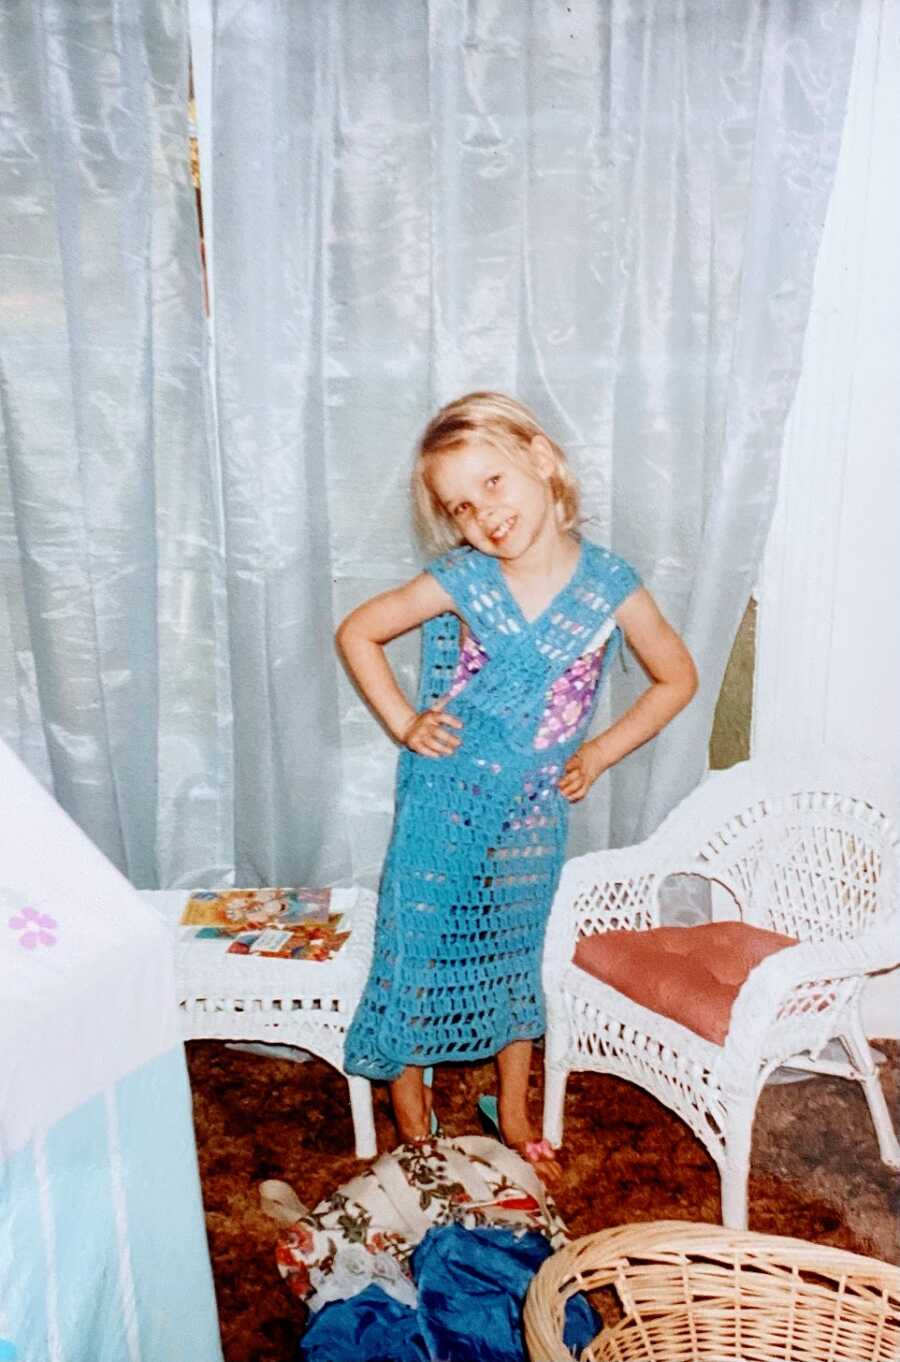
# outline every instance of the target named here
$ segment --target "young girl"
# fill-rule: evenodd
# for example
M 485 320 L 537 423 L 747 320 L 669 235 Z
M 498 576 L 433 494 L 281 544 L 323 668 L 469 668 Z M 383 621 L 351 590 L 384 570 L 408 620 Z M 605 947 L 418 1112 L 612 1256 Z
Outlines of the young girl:
M 389 732 L 401 745 L 394 828 L 381 883 L 374 957 L 368 984 L 345 1041 L 346 1070 L 389 1082 L 399 1132 L 407 1143 L 427 1139 L 431 1105 L 422 1070 L 435 1063 L 497 1057 L 500 1133 L 551 1182 L 560 1174 L 552 1148 L 537 1136 L 526 1106 L 532 1041 L 545 1029 L 540 970 L 544 930 L 564 858 L 569 804 L 581 800 L 604 771 L 655 734 L 689 701 L 697 686 L 690 654 L 625 561 L 575 534 L 579 495 L 564 455 L 523 405 L 499 393 L 472 393 L 442 408 L 423 433 L 413 473 L 413 496 L 419 518 L 443 554 L 407 584 L 374 597 L 347 616 L 338 630 L 338 642 L 356 683 Z M 603 733 L 585 741 L 598 690 L 624 634 L 650 679 L 636 703 Z M 401 692 L 385 657 L 382 645 L 418 625 L 424 625 L 423 669 L 416 708 Z

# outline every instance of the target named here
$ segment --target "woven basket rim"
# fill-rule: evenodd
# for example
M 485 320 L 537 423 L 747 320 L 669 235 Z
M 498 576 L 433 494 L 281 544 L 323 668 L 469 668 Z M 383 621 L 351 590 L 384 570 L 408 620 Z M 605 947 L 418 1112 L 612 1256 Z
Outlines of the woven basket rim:
M 777 1333 L 776 1322 L 787 1316 L 803 1337 L 802 1357 L 812 1362 L 841 1362 L 849 1355 L 840 1348 L 838 1322 L 869 1332 L 871 1347 L 859 1334 L 860 1362 L 900 1357 L 900 1267 L 853 1251 L 800 1239 L 695 1222 L 669 1220 L 619 1225 L 576 1239 L 543 1262 L 527 1296 L 524 1321 L 529 1355 L 535 1362 L 554 1362 L 572 1358 L 562 1341 L 562 1321 L 566 1300 L 578 1291 L 613 1287 L 625 1314 L 619 1323 L 601 1332 L 586 1355 L 598 1358 L 639 1356 L 629 1350 L 620 1353 L 615 1342 L 638 1336 L 645 1362 L 689 1362 L 693 1358 L 713 1358 L 713 1352 L 688 1349 L 685 1333 L 699 1333 L 715 1319 L 720 1348 L 730 1336 L 736 1348 L 754 1334 Z M 745 1272 L 754 1290 L 742 1299 L 740 1290 L 709 1290 L 717 1269 L 720 1283 L 732 1279 L 737 1289 Z M 659 1277 L 659 1305 L 651 1307 L 655 1272 Z M 740 1352 L 717 1351 L 717 1362 L 740 1357 Z M 700 1291 L 696 1299 L 691 1295 L 692 1278 Z M 890 1352 L 884 1333 L 891 1331 Z M 615 1351 L 605 1351 L 603 1337 Z M 786 1355 L 773 1349 L 772 1359 Z

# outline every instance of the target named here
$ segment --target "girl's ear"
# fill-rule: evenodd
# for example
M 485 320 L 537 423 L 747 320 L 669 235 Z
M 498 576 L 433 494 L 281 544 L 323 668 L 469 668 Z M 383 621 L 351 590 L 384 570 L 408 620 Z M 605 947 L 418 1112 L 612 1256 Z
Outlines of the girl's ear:
M 540 476 L 549 481 L 555 475 L 557 468 L 557 462 L 552 448 L 548 440 L 542 435 L 538 434 L 533 437 L 530 443 L 533 465 Z

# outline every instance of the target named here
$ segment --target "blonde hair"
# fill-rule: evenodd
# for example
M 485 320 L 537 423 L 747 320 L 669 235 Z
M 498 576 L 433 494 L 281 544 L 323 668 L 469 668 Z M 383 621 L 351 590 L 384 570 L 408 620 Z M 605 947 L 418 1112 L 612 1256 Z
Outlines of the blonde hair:
M 418 530 L 439 551 L 464 543 L 464 537 L 435 494 L 429 482 L 427 464 L 432 455 L 449 453 L 477 442 L 493 446 L 514 463 L 535 473 L 539 464 L 531 443 L 537 435 L 547 442 L 554 465 L 549 480 L 560 529 L 566 532 L 574 527 L 579 517 L 579 496 L 577 483 L 561 448 L 549 437 L 526 407 L 514 399 L 498 392 L 474 392 L 459 398 L 443 407 L 430 421 L 418 444 L 411 482 L 414 513 Z

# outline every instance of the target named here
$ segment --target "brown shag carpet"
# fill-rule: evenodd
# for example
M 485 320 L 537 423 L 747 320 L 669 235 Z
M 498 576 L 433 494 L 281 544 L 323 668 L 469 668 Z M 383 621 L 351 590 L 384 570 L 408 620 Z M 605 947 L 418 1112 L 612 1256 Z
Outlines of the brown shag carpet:
M 193 1042 L 187 1045 L 203 1194 L 226 1362 L 294 1362 L 305 1313 L 282 1284 L 273 1259 L 278 1227 L 259 1210 L 257 1184 L 268 1177 L 288 1181 L 310 1207 L 363 1167 L 355 1158 L 346 1086 L 338 1074 L 317 1059 L 303 1065 L 231 1051 L 219 1042 Z M 900 1175 L 882 1166 L 864 1098 L 855 1083 L 820 1078 L 764 1090 L 755 1125 L 750 1192 L 750 1228 L 834 1245 L 900 1262 Z M 556 1201 L 574 1236 L 615 1224 L 668 1218 L 719 1222 L 719 1176 L 705 1151 L 681 1122 L 642 1090 L 617 1079 L 582 1073 L 570 1078 L 566 1108 L 565 1179 Z M 487 1064 L 439 1069 L 435 1081 L 435 1105 L 448 1135 L 477 1132 L 476 1097 L 494 1090 L 493 1066 Z M 900 1128 L 900 1042 L 879 1042 L 888 1059 L 882 1076 L 891 1112 Z M 375 1089 L 378 1147 L 389 1150 L 396 1142 L 385 1089 Z M 540 1111 L 540 1055 L 535 1052 L 533 1110 Z

